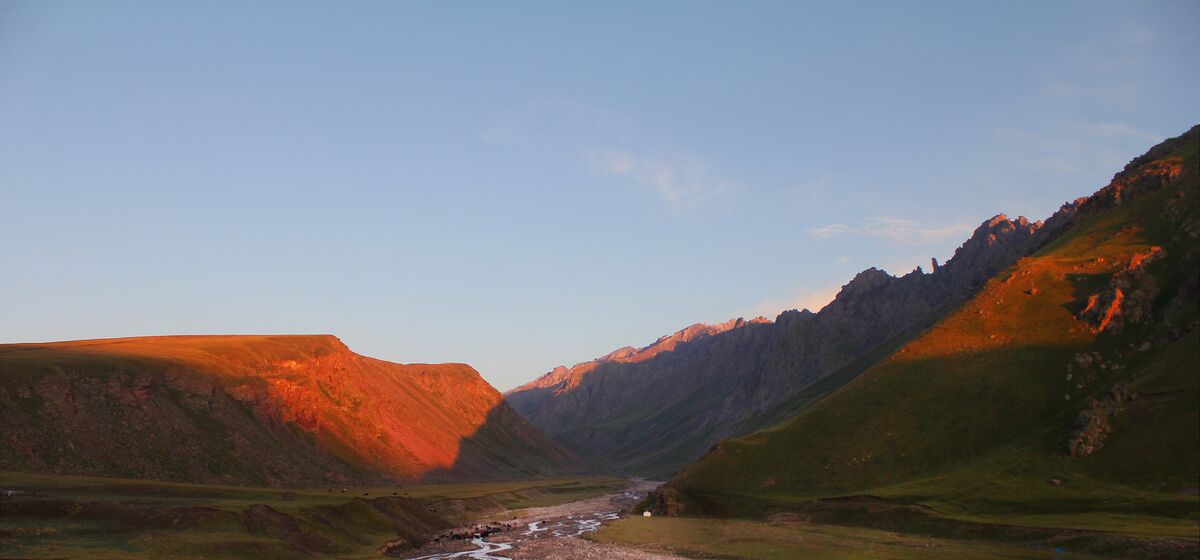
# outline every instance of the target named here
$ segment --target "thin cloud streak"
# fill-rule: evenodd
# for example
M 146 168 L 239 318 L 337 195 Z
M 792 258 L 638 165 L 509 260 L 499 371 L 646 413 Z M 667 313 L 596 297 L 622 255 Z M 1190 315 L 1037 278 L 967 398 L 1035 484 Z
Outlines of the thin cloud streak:
M 527 151 L 556 158 L 575 157 L 582 159 L 583 171 L 599 175 L 621 178 L 652 192 L 671 210 L 695 206 L 707 201 L 729 188 L 731 183 L 714 172 L 709 160 L 693 154 L 678 146 L 668 146 L 664 149 L 647 148 L 638 142 L 638 138 L 654 135 L 642 130 L 627 116 L 577 103 L 549 100 L 529 102 L 524 107 L 498 115 L 492 124 L 479 132 L 479 139 L 488 144 Z
M 708 163 L 697 157 L 688 155 L 673 160 L 640 156 L 623 149 L 610 148 L 590 151 L 587 158 L 598 173 L 627 178 L 638 184 L 651 189 L 668 205 L 673 208 L 692 206 L 708 200 L 725 190 L 729 186 L 726 181 L 713 177 Z
M 1119 169 L 1128 159 L 1127 154 L 1136 149 L 1130 147 L 1157 143 L 1165 138 L 1166 134 L 1153 132 L 1124 122 L 1109 121 L 1085 123 L 1061 123 L 1030 128 L 1006 128 L 996 131 L 996 138 L 1003 150 L 1011 154 L 1011 166 L 1020 170 L 1037 173 L 1048 172 L 1064 176 L 1075 176 L 1093 173 L 1099 170 Z
M 929 226 L 916 221 L 903 218 L 885 216 L 869 218 L 861 225 L 855 226 L 837 223 L 811 228 L 805 231 L 813 238 L 826 239 L 846 235 L 881 238 L 898 245 L 914 245 L 954 238 L 963 237 L 971 231 L 971 226 L 963 224 L 955 224 L 939 226 Z

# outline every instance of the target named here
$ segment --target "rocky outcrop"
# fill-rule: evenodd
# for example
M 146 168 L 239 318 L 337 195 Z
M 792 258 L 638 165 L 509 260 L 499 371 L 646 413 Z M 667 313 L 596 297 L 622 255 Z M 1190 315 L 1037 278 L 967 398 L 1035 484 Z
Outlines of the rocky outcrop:
M 197 482 L 297 486 L 438 479 L 487 479 L 549 475 L 580 469 L 577 461 L 521 419 L 473 369 L 463 364 L 397 364 L 360 356 L 332 336 L 218 336 L 210 337 L 157 337 L 0 346 L 0 469 Z
M 1097 332 L 1105 331 L 1118 332 L 1127 324 L 1141 322 L 1149 317 L 1154 299 L 1158 294 L 1159 290 L 1156 280 L 1145 270 L 1145 266 L 1164 257 L 1165 253 L 1161 247 L 1156 246 L 1146 251 L 1133 255 L 1125 266 L 1113 275 L 1109 283 L 1102 291 L 1089 296 L 1086 307 L 1080 312 L 1079 317 L 1093 326 L 1093 330 Z
M 1125 410 L 1126 404 L 1137 399 L 1137 393 L 1127 390 L 1125 386 L 1118 384 L 1100 398 L 1090 398 L 1086 407 L 1080 412 L 1067 445 L 1068 451 L 1072 457 L 1082 457 L 1090 455 L 1102 448 L 1106 439 L 1112 430 L 1114 418 Z
M 1181 175 L 1184 171 L 1182 159 L 1165 157 L 1166 155 L 1177 151 L 1182 143 L 1195 139 L 1198 127 L 1193 127 L 1189 132 L 1177 138 L 1162 143 L 1145 154 L 1134 159 L 1121 171 L 1117 173 L 1109 184 L 1089 197 L 1080 210 L 1086 214 L 1101 211 L 1127 203 L 1148 192 L 1158 190 Z
M 650 494 L 642 505 L 645 511 L 649 511 L 656 515 L 663 515 L 672 517 L 684 514 L 687 509 L 685 504 L 679 500 L 678 492 L 672 488 L 668 487 L 663 487 Z

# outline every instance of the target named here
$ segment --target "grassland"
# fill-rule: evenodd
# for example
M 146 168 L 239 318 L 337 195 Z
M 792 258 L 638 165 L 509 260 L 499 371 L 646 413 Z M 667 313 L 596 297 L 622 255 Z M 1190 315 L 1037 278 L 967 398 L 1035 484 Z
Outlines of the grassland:
M 0 558 L 378 558 L 378 548 L 386 542 L 402 540 L 415 544 L 442 530 L 469 522 L 477 517 L 508 509 L 553 505 L 616 491 L 627 483 L 616 478 L 580 478 L 471 484 L 431 484 L 396 487 L 365 487 L 298 490 L 176 483 L 106 478 L 0 473 L 0 491 L 13 492 L 17 495 L 0 497 Z
M 1016 544 L 942 539 L 867 528 L 816 524 L 791 519 L 762 522 L 734 519 L 673 518 L 661 517 L 648 518 L 630 517 L 606 526 L 589 538 L 593 540 L 650 551 L 665 552 L 697 558 L 733 558 L 759 560 L 788 560 L 803 558 L 807 560 L 884 559 L 904 560 L 937 558 L 978 559 L 1053 558 L 1057 559 L 1090 558 L 1085 554 L 1068 553 L 1053 546 L 1028 546 Z

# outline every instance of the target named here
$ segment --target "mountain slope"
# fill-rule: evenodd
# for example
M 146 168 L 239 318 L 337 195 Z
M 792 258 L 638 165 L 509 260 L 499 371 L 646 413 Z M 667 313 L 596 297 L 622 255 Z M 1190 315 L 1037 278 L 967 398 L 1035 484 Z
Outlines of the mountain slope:
M 676 342 L 670 348 L 633 361 L 627 348 L 616 353 L 616 359 L 602 359 L 554 371 L 505 395 L 515 409 L 563 446 L 601 467 L 624 473 L 655 477 L 666 476 L 700 455 L 720 438 L 746 434 L 792 412 L 788 398 L 838 372 L 858 373 L 860 358 L 876 349 L 896 346 L 933 322 L 951 306 L 974 293 L 989 277 L 1052 238 L 1076 212 L 1076 204 L 1065 205 L 1046 223 L 1000 215 L 984 222 L 945 265 L 896 277 L 873 268 L 860 272 L 821 312 L 786 311 L 774 321 L 730 322 L 703 335 Z
M 981 292 L 895 352 L 783 424 L 740 439 L 725 441 L 673 479 L 657 497 L 657 509 L 674 513 L 751 515 L 831 506 L 830 498 L 852 496 L 910 504 L 959 519 L 1034 526 L 1073 527 L 1195 538 L 1200 505 L 1200 291 L 1200 126 L 1134 160 L 1107 186 L 1081 204 L 1074 222 L 1059 238 L 990 280 Z M 876 511 L 857 522 L 887 524 L 896 507 L 875 505 Z
M 426 479 L 486 479 L 538 476 L 579 469 L 578 462 L 521 419 L 473 369 L 463 364 L 397 364 L 360 356 L 332 336 L 180 336 L 0 345 L 0 470 L 283 486 Z

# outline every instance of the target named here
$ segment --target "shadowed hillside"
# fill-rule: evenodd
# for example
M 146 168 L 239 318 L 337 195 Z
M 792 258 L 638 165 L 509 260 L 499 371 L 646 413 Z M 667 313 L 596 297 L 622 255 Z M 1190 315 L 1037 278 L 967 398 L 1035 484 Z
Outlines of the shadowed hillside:
M 0 470 L 114 476 L 191 482 L 307 486 L 346 482 L 369 483 L 393 480 L 492 479 L 539 476 L 580 470 L 579 463 L 515 414 L 477 372 L 465 364 L 397 364 L 357 355 L 333 336 L 182 336 L 0 345 Z
M 1200 190 L 1200 126 L 1134 160 L 1105 187 L 1081 204 L 1072 225 L 1058 239 L 989 280 L 979 294 L 824 399 L 797 407 L 799 414 L 774 428 L 722 443 L 673 479 L 656 497 L 656 508 L 665 513 L 753 516 L 796 511 L 826 521 L 932 533 L 988 534 L 977 523 L 1100 530 L 1151 537 L 1170 536 L 1194 539 L 1182 548 L 1125 552 L 1132 557 L 1192 557 L 1200 514 Z M 957 519 L 956 529 L 934 519 Z

